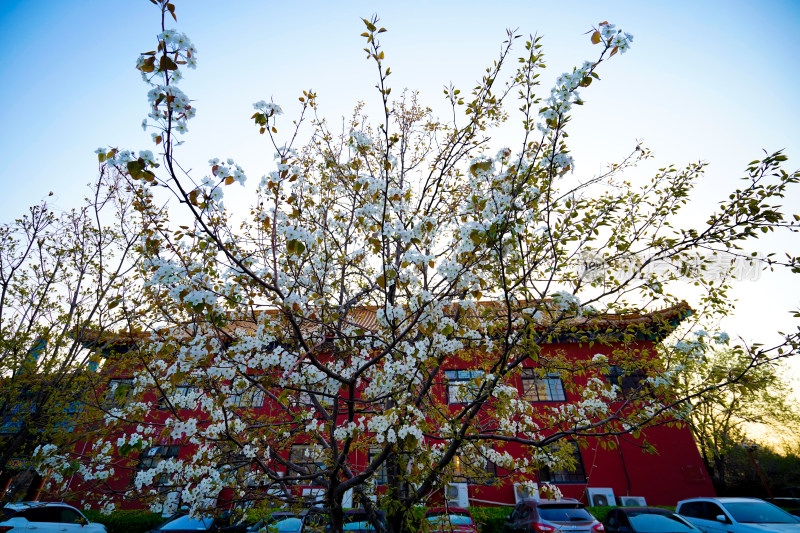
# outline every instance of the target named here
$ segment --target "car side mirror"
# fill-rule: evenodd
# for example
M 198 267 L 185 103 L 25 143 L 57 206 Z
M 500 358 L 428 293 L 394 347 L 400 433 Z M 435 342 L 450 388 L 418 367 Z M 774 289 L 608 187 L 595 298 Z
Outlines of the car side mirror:
M 728 520 L 727 516 L 720 514 L 715 517 L 715 520 L 719 522 L 725 523 L 729 523 L 729 518 Z

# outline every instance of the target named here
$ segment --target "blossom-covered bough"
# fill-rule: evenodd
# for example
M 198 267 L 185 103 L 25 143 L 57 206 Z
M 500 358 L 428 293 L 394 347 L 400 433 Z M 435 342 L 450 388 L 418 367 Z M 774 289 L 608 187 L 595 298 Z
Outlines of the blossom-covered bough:
M 287 137 L 278 134 L 282 107 L 263 101 L 254 104 L 253 122 L 275 150 L 276 165 L 253 187 L 255 199 L 248 213 L 235 216 L 222 204 L 226 187 L 246 183 L 244 171 L 232 160 L 211 159 L 205 177 L 183 171 L 173 152 L 195 111 L 190 99 L 176 87 L 183 66 L 194 68 L 198 54 L 186 36 L 165 26 L 175 7 L 165 0 L 152 0 L 161 9 L 162 27 L 156 50 L 142 54 L 136 65 L 149 85 L 150 114 L 145 121 L 160 154 L 100 148 L 99 162 L 127 174 L 139 187 L 139 209 L 146 226 L 140 249 L 148 261 L 142 271 L 152 312 L 126 340 L 124 357 L 135 369 L 132 395 L 124 405 L 105 409 L 110 436 L 93 444 L 100 455 L 80 468 L 91 479 L 98 467 L 109 472 L 109 445 L 123 457 L 112 476 L 154 446 L 185 445 L 191 452 L 178 457 L 168 453 L 135 472 L 129 494 L 152 499 L 154 509 L 187 504 L 194 512 L 240 500 L 298 503 L 297 484 L 322 487 L 316 498 L 330 509 L 334 529 L 341 530 L 343 501 L 384 509 L 391 532 L 407 528 L 410 510 L 454 479 L 454 458 L 462 470 L 479 472 L 489 460 L 515 479 L 526 480 L 541 467 L 571 464 L 571 441 L 601 440 L 680 420 L 693 393 L 741 379 L 703 380 L 682 398 L 670 392 L 687 354 L 681 349 L 642 350 L 640 339 L 663 340 L 691 310 L 670 289 L 684 277 L 702 288 L 692 305 L 704 312 L 725 311 L 728 279 L 710 282 L 703 274 L 703 259 L 714 253 L 740 254 L 742 246 L 762 231 L 797 230 L 797 224 L 774 205 L 799 178 L 782 170 L 783 154 L 772 154 L 748 167 L 746 181 L 700 227 L 682 229 L 678 220 L 704 165 L 662 169 L 647 183 L 626 182 L 623 173 L 651 155 L 642 145 L 600 176 L 577 175 L 566 141 L 570 113 L 583 102 L 579 91 L 598 81 L 601 64 L 631 46 L 632 37 L 604 21 L 590 33 L 596 57 L 560 77 L 546 98 L 538 96 L 538 71 L 545 66 L 539 37 L 528 38 L 516 67 L 509 65 L 518 35 L 510 31 L 499 55 L 468 96 L 452 86 L 445 90 L 453 118 L 440 122 L 412 91 L 393 99 L 377 18 L 364 20 L 367 57 L 376 65 L 381 116 L 373 122 L 359 105 L 343 132 L 332 131 L 321 115 L 313 90 L 300 96 L 300 113 Z M 576 400 L 556 407 L 535 407 L 511 383 L 525 368 L 542 377 L 556 373 Z M 596 345 L 598 356 L 583 361 L 540 348 L 542 344 L 566 338 Z M 510 120 L 508 107 L 520 109 L 519 143 L 512 147 L 492 147 L 492 132 Z M 173 225 L 159 202 L 165 189 L 192 215 L 192 224 Z M 614 384 L 601 379 L 613 367 L 638 376 L 637 386 L 622 397 Z M 796 350 L 796 337 L 788 337 L 781 350 L 752 350 L 753 366 Z M 467 377 L 444 392 L 452 369 L 469 369 Z M 769 259 L 768 263 L 797 269 L 797 258 Z M 512 454 L 507 446 L 528 445 L 530 454 Z M 637 317 L 615 326 L 615 312 Z M 376 492 L 376 477 L 385 477 L 386 487 Z M 675 314 L 647 313 L 669 307 Z

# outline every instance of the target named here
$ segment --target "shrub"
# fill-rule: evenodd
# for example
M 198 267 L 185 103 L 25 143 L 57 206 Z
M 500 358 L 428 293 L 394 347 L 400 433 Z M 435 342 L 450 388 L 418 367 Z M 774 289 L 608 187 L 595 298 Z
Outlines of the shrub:
M 481 533 L 502 533 L 506 519 L 513 509 L 512 507 L 470 507 L 469 509 L 472 516 L 476 523 L 478 528 Z
M 165 519 L 159 514 L 147 511 L 135 510 L 129 510 L 117 511 L 110 515 L 105 515 L 95 510 L 85 510 L 84 515 L 92 522 L 97 522 L 105 525 L 108 533 L 143 533 L 161 524 Z

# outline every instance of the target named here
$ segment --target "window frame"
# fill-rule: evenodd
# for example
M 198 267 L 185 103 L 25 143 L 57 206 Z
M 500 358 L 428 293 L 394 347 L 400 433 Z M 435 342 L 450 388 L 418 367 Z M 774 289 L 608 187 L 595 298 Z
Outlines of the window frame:
M 648 392 L 650 390 L 646 382 L 647 376 L 645 371 L 640 368 L 636 368 L 628 370 L 619 365 L 610 365 L 607 373 L 602 376 L 606 382 L 619 388 L 619 395 L 625 398 L 631 397 L 631 393 L 643 391 Z
M 232 406 L 242 408 L 250 408 L 257 409 L 263 407 L 266 399 L 266 392 L 260 387 L 255 384 L 252 384 L 239 393 L 231 394 L 232 401 Z
M 162 444 L 148 447 L 139 454 L 138 462 L 136 468 L 137 471 L 148 470 L 155 468 L 163 461 L 171 459 L 177 459 L 180 454 L 181 445 L 169 444 Z M 155 486 L 160 487 L 168 486 L 168 473 L 164 473 L 156 477 Z
M 376 485 L 384 485 L 388 484 L 388 472 L 386 462 L 383 462 L 374 473 L 373 476 Z M 368 464 L 371 464 L 374 458 L 382 452 L 378 449 L 370 449 L 367 456 Z
M 109 381 L 104 394 L 103 405 L 106 409 L 122 407 L 124 404 L 131 396 L 134 386 L 132 377 L 128 378 L 111 378 Z M 120 390 L 125 390 L 124 394 L 119 393 Z M 127 390 L 126 390 L 122 387 L 127 387 Z
M 449 405 L 458 405 L 468 403 L 457 396 L 460 389 L 476 378 L 484 375 L 483 370 L 475 369 L 468 370 L 466 369 L 450 369 L 444 371 L 446 382 L 446 396 Z
M 194 392 L 201 393 L 202 389 L 197 386 L 185 383 L 174 386 L 168 394 L 168 397 L 164 395 L 160 396 L 157 407 L 160 410 L 168 410 L 170 405 L 176 409 L 185 409 L 183 406 L 175 406 L 175 400 L 180 397 L 188 396 Z
M 462 460 L 461 455 L 457 454 L 453 457 L 452 463 L 453 467 L 453 483 L 466 483 L 472 485 L 493 485 L 497 477 L 497 465 L 487 459 L 485 465 L 482 469 L 474 468 L 471 469 L 462 464 Z
M 578 443 L 573 441 L 567 441 L 573 447 L 573 451 L 572 455 L 575 460 L 575 466 L 574 470 L 561 469 L 553 471 L 549 467 L 545 466 L 539 469 L 539 482 L 548 482 L 554 484 L 585 484 L 588 480 L 585 467 Z
M 322 472 L 326 469 L 322 457 L 318 457 L 316 461 L 306 455 L 305 451 L 313 446 L 309 444 L 292 444 L 289 453 L 288 461 L 301 469 L 298 473 L 294 468 L 287 466 L 287 471 L 286 476 L 298 475 L 302 476 L 309 475 L 314 475 Z M 306 480 L 297 480 L 297 483 L 305 485 L 315 485 L 313 478 Z
M 544 377 L 540 376 L 534 368 L 523 368 L 520 376 L 523 399 L 534 403 L 553 402 L 567 402 L 566 392 L 561 378 L 559 374 L 554 372 L 547 373 Z M 547 396 L 543 398 L 542 391 Z

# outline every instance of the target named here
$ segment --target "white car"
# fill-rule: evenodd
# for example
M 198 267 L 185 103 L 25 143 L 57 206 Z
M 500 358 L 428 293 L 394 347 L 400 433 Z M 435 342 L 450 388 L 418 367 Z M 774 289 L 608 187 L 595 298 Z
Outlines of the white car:
M 102 524 L 89 522 L 82 513 L 72 506 L 61 503 L 29 502 L 8 504 L 0 510 L 0 533 L 19 533 L 26 532 L 49 533 L 77 532 L 86 533 L 106 533 L 106 527 Z
M 717 497 L 719 498 L 696 498 L 679 501 L 675 511 L 706 533 L 800 533 L 800 519 L 765 501 L 754 498 Z

